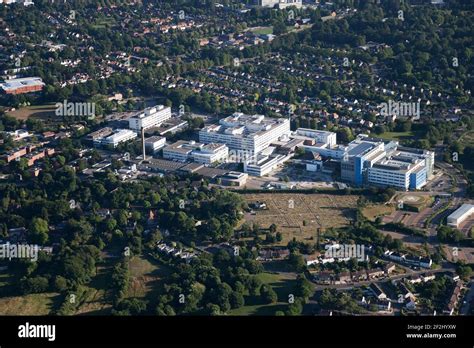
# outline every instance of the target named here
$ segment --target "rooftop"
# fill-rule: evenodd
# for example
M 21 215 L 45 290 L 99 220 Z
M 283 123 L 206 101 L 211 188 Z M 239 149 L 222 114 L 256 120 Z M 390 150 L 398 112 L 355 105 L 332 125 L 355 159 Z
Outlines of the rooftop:
M 151 137 L 150 137 L 146 139 L 145 138 L 145 143 L 151 144 L 157 142 L 157 141 L 161 141 L 162 139 L 166 139 L 165 137 L 157 136 L 153 136 Z
M 0 88 L 1 86 L 4 91 L 19 89 L 17 88 L 36 86 L 43 86 L 45 85 L 40 77 L 28 77 L 26 78 L 22 78 L 6 80 L 2 83 L 0 83 Z
M 458 219 L 464 215 L 467 214 L 474 213 L 474 205 L 472 204 L 463 204 L 462 206 L 455 211 L 450 215 L 449 214 L 448 219 Z
M 166 107 L 163 105 L 155 105 L 157 106 L 149 107 L 141 111 L 132 116 L 131 118 L 144 118 L 152 115 L 156 113 L 165 109 Z
M 211 132 L 244 137 L 245 136 L 260 135 L 265 133 L 285 122 L 290 122 L 285 118 L 269 118 L 262 115 L 246 115 L 242 113 L 234 113 L 234 114 L 220 120 L 218 125 L 210 125 L 202 129 L 201 132 Z

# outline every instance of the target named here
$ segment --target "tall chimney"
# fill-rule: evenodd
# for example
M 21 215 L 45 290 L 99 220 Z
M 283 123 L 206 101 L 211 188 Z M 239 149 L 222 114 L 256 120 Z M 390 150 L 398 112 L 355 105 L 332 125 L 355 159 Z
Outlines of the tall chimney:
M 145 134 L 144 127 L 141 128 L 142 145 L 143 161 L 147 160 L 146 159 L 145 144 Z

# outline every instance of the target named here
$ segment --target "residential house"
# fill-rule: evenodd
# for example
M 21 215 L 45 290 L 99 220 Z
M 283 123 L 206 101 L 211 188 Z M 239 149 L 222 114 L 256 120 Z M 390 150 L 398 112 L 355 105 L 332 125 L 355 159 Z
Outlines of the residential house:
M 379 268 L 375 268 L 377 269 L 372 269 L 367 271 L 367 275 L 369 279 L 373 279 L 381 277 L 383 277 L 385 274 L 384 270 Z
M 387 299 L 387 296 L 383 290 L 375 283 L 371 283 L 369 287 L 369 290 L 374 294 L 376 298 L 380 300 Z
M 461 281 L 457 281 L 449 299 L 443 312 L 444 313 L 449 315 L 453 315 L 455 311 L 458 304 L 461 293 L 462 287 L 462 283 Z
M 317 283 L 324 284 L 331 284 L 333 279 L 334 274 L 333 272 L 325 271 L 321 271 L 321 272 L 314 274 L 313 278 Z
M 389 263 L 384 266 L 384 269 L 387 276 L 391 274 L 391 273 L 395 271 L 396 267 L 397 266 L 393 263 Z
M 366 270 L 363 270 L 355 272 L 352 273 L 352 277 L 353 281 L 363 281 L 368 279 L 367 276 L 367 272 Z
M 336 283 L 342 284 L 343 283 L 350 283 L 351 281 L 351 276 L 350 272 L 342 272 L 338 274 Z

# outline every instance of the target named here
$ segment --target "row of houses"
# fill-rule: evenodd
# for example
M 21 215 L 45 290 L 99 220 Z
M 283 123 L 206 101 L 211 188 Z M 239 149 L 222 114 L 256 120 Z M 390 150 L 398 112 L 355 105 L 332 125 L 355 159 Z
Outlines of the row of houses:
M 379 279 L 390 275 L 394 271 L 396 267 L 393 263 L 389 263 L 382 268 L 375 268 L 366 270 L 362 270 L 354 272 L 341 272 L 337 274 L 332 271 L 320 271 L 310 270 L 309 272 L 312 277 L 314 281 L 320 284 L 340 284 Z
M 389 304 L 393 302 L 401 304 L 406 308 L 412 310 L 416 308 L 416 303 L 417 299 L 415 295 L 408 289 L 404 282 L 399 282 L 397 285 L 397 299 L 390 299 L 387 295 L 381 288 L 378 284 L 374 283 L 370 284 L 368 291 L 379 301 L 386 303 L 387 308 L 391 307 Z
M 157 249 L 166 254 L 175 258 L 179 258 L 187 262 L 190 262 L 195 256 L 196 258 L 196 253 L 192 252 L 188 252 L 182 249 L 174 248 L 176 247 L 169 246 L 165 243 L 161 243 L 157 245 Z
M 404 264 L 408 266 L 412 266 L 424 268 L 430 269 L 432 265 L 432 259 L 428 257 L 421 257 L 408 254 L 404 254 L 388 250 L 383 254 L 387 259 Z
M 283 260 L 289 257 L 290 253 L 291 252 L 287 249 L 261 249 L 257 258 L 258 261 L 268 261 L 279 260 Z
M 462 281 L 458 280 L 457 280 L 453 289 L 452 290 L 451 294 L 445 308 L 444 307 L 443 313 L 449 315 L 453 315 L 455 312 L 458 305 L 461 294 L 463 287 Z

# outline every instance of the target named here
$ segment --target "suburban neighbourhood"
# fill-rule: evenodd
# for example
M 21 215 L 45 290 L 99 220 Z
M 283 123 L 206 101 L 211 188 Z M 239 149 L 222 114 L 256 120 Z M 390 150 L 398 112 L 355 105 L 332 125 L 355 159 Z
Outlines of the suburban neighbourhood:
M 0 316 L 142 316 L 301 316 L 452 317 L 474 315 L 474 112 L 472 97 L 473 38 L 472 31 L 473 5 L 462 1 L 332 1 L 304 0 L 206 1 L 199 7 L 196 1 L 97 1 L 67 2 L 4 0 L 0 4 Z

